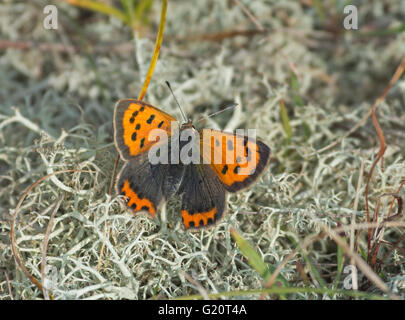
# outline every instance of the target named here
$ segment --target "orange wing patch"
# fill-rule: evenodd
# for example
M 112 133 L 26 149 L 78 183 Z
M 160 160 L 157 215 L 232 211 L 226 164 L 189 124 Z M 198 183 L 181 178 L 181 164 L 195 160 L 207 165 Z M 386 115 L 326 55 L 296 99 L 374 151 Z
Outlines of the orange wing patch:
M 246 136 L 242 136 L 230 133 L 223 132 L 210 129 L 204 129 L 200 132 L 201 138 L 201 153 L 204 162 L 209 164 L 228 191 L 235 192 L 247 187 L 254 182 L 267 166 L 269 161 L 270 151 L 269 147 L 260 141 L 250 139 Z
M 149 135 L 152 129 L 160 129 L 166 131 L 169 137 L 171 133 L 171 122 L 176 120 L 174 117 L 152 106 L 141 101 L 130 99 L 124 99 L 126 100 L 121 100 L 116 104 L 114 114 L 114 138 L 118 149 L 123 159 L 127 159 L 146 151 L 157 141 L 149 141 Z
M 149 213 L 152 217 L 156 214 L 156 209 L 152 202 L 145 198 L 143 198 L 138 194 L 134 192 L 130 186 L 130 184 L 129 180 L 124 180 L 124 184 L 121 190 L 124 195 L 128 198 L 127 205 L 129 207 L 133 210 L 134 213 L 141 211 L 145 211 Z
M 196 213 L 191 213 L 187 210 L 183 210 L 181 211 L 182 219 L 183 223 L 186 228 L 186 229 L 191 228 L 199 228 L 214 224 L 217 219 L 216 218 L 216 209 L 215 207 L 211 210 L 206 212 Z

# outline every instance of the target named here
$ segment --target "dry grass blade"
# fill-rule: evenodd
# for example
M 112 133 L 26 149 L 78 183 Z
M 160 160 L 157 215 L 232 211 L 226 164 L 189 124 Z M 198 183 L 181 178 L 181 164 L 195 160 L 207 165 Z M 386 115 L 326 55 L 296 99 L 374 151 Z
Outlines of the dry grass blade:
M 211 300 L 210 299 L 206 290 L 202 287 L 201 283 L 198 283 L 200 282 L 196 280 L 187 273 L 183 271 L 180 271 L 180 272 L 188 281 L 194 285 L 203 298 L 203 299 L 207 300 Z
M 97 266 L 97 270 L 100 271 L 101 266 L 103 258 L 105 247 L 105 241 L 103 241 L 102 244 L 98 260 Z M 104 223 L 103 239 L 106 239 L 107 237 L 107 229 L 108 231 L 107 224 L 107 218 Z M 118 157 L 116 163 L 116 165 L 118 161 L 119 159 Z
M 55 205 L 54 209 L 51 214 L 49 221 L 44 238 L 43 243 L 42 257 L 41 266 L 41 281 L 43 289 L 43 294 L 46 300 L 52 299 L 52 298 L 49 294 L 48 296 L 48 291 L 45 283 L 46 261 L 46 255 L 48 244 L 49 236 L 51 232 L 53 225 L 54 217 L 60 206 L 64 198 L 65 197 L 61 196 Z
M 142 100 L 144 97 L 146 93 L 153 74 L 159 55 L 160 49 L 162 44 L 165 25 L 166 19 L 166 14 L 167 10 L 168 0 L 163 0 L 162 5 L 160 21 L 158 33 L 155 45 L 154 51 L 150 64 L 148 72 L 145 78 L 143 86 L 140 93 L 138 97 L 138 100 Z
M 263 34 L 267 31 L 261 31 L 256 29 L 254 30 L 233 30 L 214 33 L 198 34 L 180 38 L 176 38 L 177 41 L 182 42 L 196 42 L 205 41 L 220 42 L 226 39 L 231 38 L 242 36 L 245 37 L 251 37 L 259 34 Z
M 361 161 L 361 166 L 360 166 L 358 182 L 357 181 L 356 196 L 354 202 L 353 208 L 353 212 L 351 220 L 351 225 L 352 227 L 350 231 L 350 249 L 354 252 L 355 248 L 357 248 L 357 234 L 355 231 L 354 227 L 356 223 L 356 213 L 358 208 L 358 204 L 360 195 L 360 190 L 362 185 L 364 168 L 364 161 Z M 358 284 L 357 269 L 354 269 L 352 273 L 351 272 L 352 277 L 352 281 L 353 289 L 356 290 L 358 289 Z M 354 261 L 355 260 L 351 259 L 351 265 L 354 265 Z
M 381 222 L 363 223 L 356 224 L 353 226 L 349 225 L 347 226 L 343 226 L 332 229 L 333 231 L 337 233 L 350 231 L 352 227 L 356 230 L 361 230 L 370 228 L 383 227 L 405 227 L 405 221 L 385 221 Z
M 115 161 L 114 166 L 113 172 L 110 183 L 109 190 L 109 195 L 111 196 L 113 192 L 113 190 L 115 179 L 116 174 L 120 158 L 120 155 L 118 154 Z

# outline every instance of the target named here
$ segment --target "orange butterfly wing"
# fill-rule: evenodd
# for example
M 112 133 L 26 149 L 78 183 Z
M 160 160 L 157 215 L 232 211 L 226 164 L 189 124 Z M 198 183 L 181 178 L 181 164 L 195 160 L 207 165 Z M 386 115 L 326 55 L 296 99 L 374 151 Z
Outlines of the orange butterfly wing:
M 226 190 L 232 192 L 236 192 L 245 188 L 252 184 L 266 168 L 269 162 L 271 150 L 268 146 L 259 140 L 249 138 L 248 136 L 237 135 L 232 133 L 228 133 L 210 129 L 204 129 L 200 131 L 201 154 L 204 162 L 209 164 L 223 184 Z
M 161 129 L 167 132 L 169 137 L 171 133 L 171 122 L 176 120 L 174 117 L 150 105 L 138 100 L 132 99 L 124 99 L 117 102 L 114 109 L 114 140 L 122 158 L 126 160 L 148 150 L 157 141 L 149 141 L 148 137 L 152 129 Z

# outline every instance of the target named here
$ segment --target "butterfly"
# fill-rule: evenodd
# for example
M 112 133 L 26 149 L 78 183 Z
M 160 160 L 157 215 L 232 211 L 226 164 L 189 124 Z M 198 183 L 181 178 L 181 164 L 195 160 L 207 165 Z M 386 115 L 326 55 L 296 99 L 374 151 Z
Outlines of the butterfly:
M 174 195 L 182 196 L 181 215 L 183 224 L 186 229 L 198 229 L 214 225 L 224 216 L 227 192 L 237 192 L 251 185 L 268 166 L 271 150 L 266 144 L 247 135 L 242 135 L 210 129 L 196 130 L 191 120 L 186 121 L 180 126 L 173 116 L 147 103 L 133 99 L 118 100 L 114 108 L 114 140 L 121 157 L 125 162 L 117 178 L 116 189 L 118 194 L 123 195 L 127 206 L 134 214 L 145 212 L 154 217 L 163 203 Z M 166 161 L 156 162 L 151 155 L 154 148 L 159 159 L 167 151 Z M 151 138 L 155 132 L 160 133 L 156 139 Z M 195 151 L 192 158 L 190 162 L 190 151 Z

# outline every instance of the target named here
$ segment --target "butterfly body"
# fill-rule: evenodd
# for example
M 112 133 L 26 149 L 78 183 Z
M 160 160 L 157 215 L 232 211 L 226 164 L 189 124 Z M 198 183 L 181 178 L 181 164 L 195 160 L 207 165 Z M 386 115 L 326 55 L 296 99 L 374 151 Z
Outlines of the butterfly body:
M 252 184 L 269 164 L 270 148 L 262 142 L 248 137 L 210 129 L 196 130 L 190 120 L 179 127 L 175 118 L 156 108 L 139 100 L 125 99 L 117 102 L 114 112 L 114 139 L 121 156 L 126 162 L 117 178 L 117 192 L 126 197 L 126 204 L 133 213 L 146 212 L 155 216 L 163 202 L 175 195 L 182 196 L 181 213 L 183 224 L 186 229 L 197 229 L 210 226 L 218 222 L 223 215 L 226 207 L 226 192 L 236 192 Z

